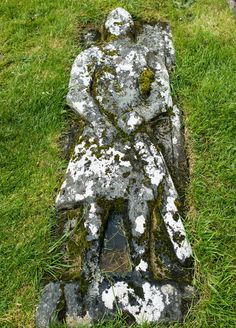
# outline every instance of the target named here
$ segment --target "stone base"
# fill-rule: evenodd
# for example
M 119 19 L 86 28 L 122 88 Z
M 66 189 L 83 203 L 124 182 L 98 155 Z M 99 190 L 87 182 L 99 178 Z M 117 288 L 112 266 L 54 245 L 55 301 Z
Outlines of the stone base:
M 171 282 L 162 283 L 145 281 L 141 278 L 133 279 L 134 277 L 129 279 L 119 280 L 112 282 L 102 278 L 101 282 L 95 281 L 89 286 L 86 295 L 82 296 L 79 283 L 77 282 L 50 282 L 44 289 L 40 304 L 37 309 L 36 324 L 37 328 L 47 328 L 52 324 L 60 321 L 66 322 L 69 327 L 75 327 L 80 324 L 89 324 L 105 319 L 107 320 L 114 319 L 117 313 L 122 314 L 130 322 L 136 322 L 140 324 L 146 322 L 164 322 L 181 321 L 183 316 L 183 308 L 186 308 L 186 300 L 191 298 L 193 293 L 193 289 L 190 285 L 181 286 Z

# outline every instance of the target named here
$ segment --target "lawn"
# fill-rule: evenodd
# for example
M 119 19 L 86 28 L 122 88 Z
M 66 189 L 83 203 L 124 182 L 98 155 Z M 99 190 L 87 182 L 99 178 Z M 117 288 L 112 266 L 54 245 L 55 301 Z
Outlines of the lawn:
M 0 118 L 1 126 L 0 150 L 1 180 L 0 211 L 1 268 L 0 283 L 0 327 L 34 327 L 35 310 L 42 290 L 42 279 L 45 274 L 53 276 L 60 268 L 60 258 L 51 253 L 54 240 L 51 234 L 55 221 L 54 201 L 66 168 L 66 161 L 61 155 L 60 137 L 66 130 L 70 118 L 66 111 L 65 100 L 70 69 L 74 58 L 82 50 L 78 35 L 86 24 L 99 25 L 111 9 L 121 5 L 130 11 L 135 18 L 150 21 L 161 19 L 170 22 L 177 54 L 177 66 L 172 78 L 172 87 L 176 101 L 184 111 L 191 179 L 187 193 L 190 210 L 186 222 L 186 228 L 194 250 L 195 266 L 194 284 L 198 291 L 198 297 L 189 312 L 183 325 L 173 324 L 169 327 L 235 327 L 235 272 L 236 234 L 235 230 L 236 138 L 236 23 L 225 0 L 159 0 L 134 0 L 126 1 L 104 0 L 43 0 L 2 0 L 0 4 L 1 31 L 0 36 L 0 91 L 1 95 Z M 118 318 L 116 322 L 108 323 L 105 327 L 123 327 Z

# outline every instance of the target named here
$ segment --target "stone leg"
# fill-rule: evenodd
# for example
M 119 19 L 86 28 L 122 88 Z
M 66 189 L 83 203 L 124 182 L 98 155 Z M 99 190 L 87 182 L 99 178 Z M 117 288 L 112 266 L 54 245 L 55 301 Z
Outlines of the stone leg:
M 141 159 L 145 163 L 144 167 L 146 176 L 149 178 L 153 188 L 155 198 L 159 199 L 161 204 L 160 208 L 160 212 L 176 256 L 181 263 L 185 263 L 186 260 L 191 257 L 191 247 L 186 238 L 186 235 L 182 220 L 177 207 L 178 195 L 162 154 L 156 148 L 152 143 L 147 135 L 140 135 L 137 135 L 137 137 L 135 146 Z
M 168 170 L 167 170 L 166 174 L 163 180 L 163 191 L 161 197 L 161 202 L 160 213 L 164 222 L 166 229 L 173 247 L 174 252 L 178 260 L 183 264 L 185 264 L 187 260 L 191 258 L 192 252 L 191 247 L 187 239 L 185 229 L 180 215 L 177 207 L 178 201 L 178 195 Z
M 135 267 L 135 271 L 140 272 L 142 276 L 146 276 L 149 272 L 148 256 L 149 230 L 149 224 L 150 216 L 148 204 L 145 198 L 145 194 L 144 190 L 136 188 L 133 192 L 129 201 L 128 208 L 128 213 L 129 221 L 131 225 L 131 255 L 132 261 Z

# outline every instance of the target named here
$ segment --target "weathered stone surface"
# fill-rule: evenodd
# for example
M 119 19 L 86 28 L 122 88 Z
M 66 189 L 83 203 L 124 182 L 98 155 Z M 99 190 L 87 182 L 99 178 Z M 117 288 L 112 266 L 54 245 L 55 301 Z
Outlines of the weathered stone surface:
M 53 323 L 57 322 L 57 320 L 59 309 L 59 305 L 61 300 L 62 294 L 60 283 L 56 283 L 50 282 L 44 289 L 43 294 L 39 305 L 37 309 L 36 319 L 36 323 L 37 327 L 42 328 L 48 327 Z
M 177 288 L 170 284 L 157 285 L 146 281 L 139 281 L 138 284 L 135 280 L 130 283 L 123 281 L 118 281 L 104 289 L 101 294 L 101 298 L 104 305 L 104 310 L 102 311 L 106 313 L 109 312 L 114 313 L 117 307 L 123 312 L 128 314 L 135 319 L 136 323 L 141 323 L 145 321 L 151 322 L 166 321 L 166 319 L 173 321 L 181 320 L 182 316 L 181 309 L 181 293 Z M 116 298 L 113 298 L 115 294 Z
M 137 29 L 129 13 L 120 7 L 110 13 L 105 24 L 103 37 L 106 41 L 97 45 L 92 42 L 92 46 L 79 54 L 72 67 L 67 103 L 76 112 L 88 123 L 80 137 L 68 166 L 64 183 L 56 200 L 56 206 L 60 217 L 68 218 L 64 225 L 64 230 L 69 237 L 66 248 L 68 257 L 77 260 L 77 281 L 64 282 L 62 300 L 65 305 L 64 318 L 70 326 L 113 317 L 118 309 L 132 319 L 139 323 L 146 321 L 151 322 L 181 320 L 183 304 L 191 296 L 191 247 L 187 239 L 180 212 L 180 201 L 177 189 L 182 195 L 187 178 L 187 169 L 181 121 L 181 111 L 173 104 L 170 86 L 170 74 L 176 60 L 169 25 L 160 23 L 155 25 L 145 24 Z M 55 304 L 50 298 L 43 296 L 39 309 L 43 308 L 47 302 Z M 95 35 L 90 31 L 86 42 L 90 45 Z M 79 223 L 78 214 L 74 215 L 78 208 L 82 218 Z
M 83 300 L 80 292 L 80 288 L 79 284 L 75 282 L 73 282 L 65 284 L 64 289 L 64 293 L 66 309 L 66 320 L 67 324 L 71 327 L 76 326 L 78 326 L 79 318 L 83 317 L 83 309 L 82 304 L 83 306 Z

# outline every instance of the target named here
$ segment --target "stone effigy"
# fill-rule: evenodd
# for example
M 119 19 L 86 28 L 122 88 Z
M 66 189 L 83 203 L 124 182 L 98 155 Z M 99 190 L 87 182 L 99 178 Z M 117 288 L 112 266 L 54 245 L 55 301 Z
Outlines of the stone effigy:
M 72 67 L 67 103 L 85 122 L 86 126 L 77 143 L 67 169 L 65 180 L 55 203 L 59 217 L 63 219 L 63 233 L 68 235 L 66 248 L 69 258 L 73 252 L 77 262 L 76 274 L 62 281 L 49 283 L 45 288 L 37 312 L 36 319 L 38 327 L 48 327 L 51 322 L 59 318 L 66 321 L 69 326 L 93 322 L 106 318 L 113 318 L 117 310 L 138 323 L 146 321 L 151 322 L 182 320 L 184 306 L 191 294 L 191 248 L 187 239 L 181 216 L 181 200 L 177 192 L 176 186 L 182 196 L 186 180 L 186 162 L 181 125 L 181 113 L 172 101 L 169 75 L 175 63 L 175 55 L 169 25 L 160 23 L 155 25 L 145 24 L 135 25 L 129 13 L 120 7 L 109 14 L 104 26 L 103 41 L 97 45 L 93 39 L 94 33 L 89 32 L 85 37 L 90 47 L 79 54 Z

